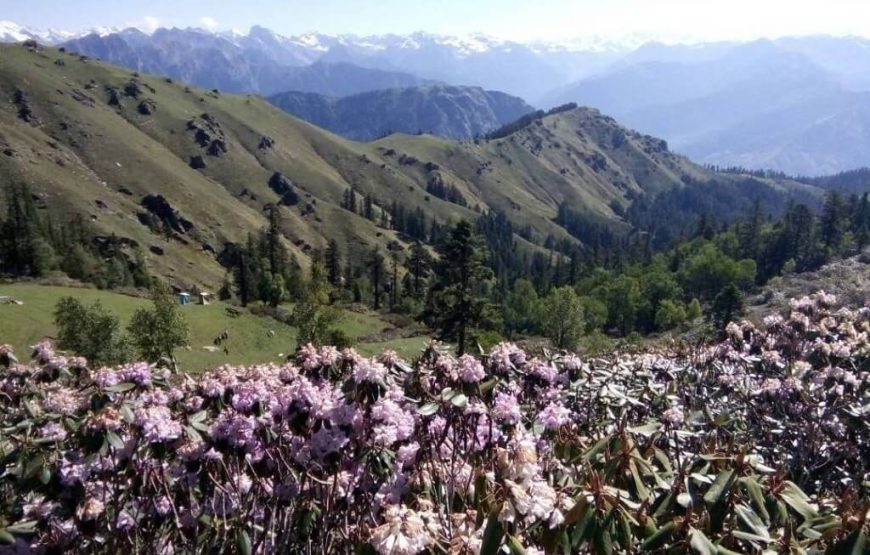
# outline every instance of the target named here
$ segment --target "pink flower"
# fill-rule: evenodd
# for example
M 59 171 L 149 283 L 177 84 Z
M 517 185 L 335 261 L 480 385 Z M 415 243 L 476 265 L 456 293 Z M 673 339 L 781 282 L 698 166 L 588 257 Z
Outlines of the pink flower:
M 159 443 L 173 440 L 179 438 L 182 432 L 181 424 L 173 419 L 170 410 L 164 406 L 157 405 L 138 409 L 136 412 L 136 424 L 141 428 L 143 439 L 149 443 Z
M 664 424 L 676 427 L 681 425 L 684 423 L 685 417 L 682 409 L 677 406 L 673 406 L 662 413 L 661 419 Z
M 386 369 L 381 363 L 368 359 L 361 359 L 354 367 L 352 374 L 354 381 L 359 384 L 366 383 L 370 383 L 384 385 Z
M 495 395 L 493 403 L 492 412 L 493 419 L 497 422 L 507 425 L 516 425 L 520 420 L 522 414 L 516 396 L 500 392 Z
M 557 430 L 569 422 L 571 416 L 571 412 L 559 403 L 555 402 L 551 402 L 538 414 L 537 421 L 544 426 L 545 430 Z
M 462 382 L 471 384 L 479 382 L 485 378 L 486 374 L 483 365 L 473 356 L 466 354 L 461 356 L 458 363 L 458 377 Z

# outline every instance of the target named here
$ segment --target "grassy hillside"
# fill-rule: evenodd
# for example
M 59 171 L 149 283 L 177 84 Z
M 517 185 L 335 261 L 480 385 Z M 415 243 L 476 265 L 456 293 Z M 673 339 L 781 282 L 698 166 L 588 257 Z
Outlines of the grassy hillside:
M 499 210 L 533 243 L 518 241 L 519 249 L 540 249 L 547 237 L 578 242 L 554 221 L 560 205 L 617 228 L 630 228 L 620 215 L 634 200 L 690 185 L 703 187 L 710 179 L 733 180 L 738 176 L 718 176 L 669 151 L 663 141 L 627 130 L 595 110 L 579 108 L 532 120 L 528 125 L 498 140 L 454 141 L 428 136 L 393 135 L 373 143 L 351 142 L 289 116 L 260 98 L 207 92 L 156 76 L 138 75 L 104 63 L 52 49 L 29 50 L 19 45 L 0 46 L 0 169 L 0 181 L 23 180 L 39 195 L 41 204 L 58 219 L 76 213 L 86 216 L 99 233 L 116 235 L 144 248 L 150 271 L 181 287 L 199 286 L 214 290 L 226 273 L 216 259 L 226 243 L 244 241 L 247 234 L 264 226 L 263 206 L 281 200 L 268 182 L 279 171 L 300 195 L 298 205 L 280 207 L 288 246 L 304 264 L 308 255 L 335 239 L 345 254 L 392 243 L 408 244 L 397 232 L 339 207 L 348 188 L 374 198 L 376 212 L 395 203 L 411 211 L 422 208 L 428 221 L 447 222 Z M 159 193 L 193 227 L 167 235 L 154 233 L 139 221 L 144 196 Z M 461 193 L 460 202 L 446 202 L 430 192 L 433 184 L 452 187 Z M 204 164 L 198 170 L 189 166 L 192 158 Z
M 271 318 L 254 315 L 244 310 L 236 317 L 227 311 L 228 305 L 216 302 L 206 306 L 188 305 L 181 308 L 190 329 L 190 348 L 176 351 L 181 369 L 194 372 L 226 364 L 238 365 L 279 361 L 296 350 L 296 329 Z M 58 300 L 65 296 L 73 296 L 87 305 L 97 301 L 119 317 L 124 328 L 136 309 L 150 305 L 146 299 L 93 289 L 62 287 L 19 283 L 15 284 L 0 284 L 0 296 L 9 296 L 24 304 L 0 304 L 0 343 L 10 343 L 19 355 L 27 356 L 31 345 L 43 338 L 54 336 L 53 309 Z M 375 341 L 358 344 L 357 349 L 367 355 L 378 354 L 386 348 L 396 350 L 404 357 L 412 358 L 418 354 L 428 341 L 425 336 L 387 340 L 394 327 L 372 312 L 354 312 L 345 310 L 339 328 L 354 339 L 372 337 Z M 225 354 L 222 350 L 214 352 L 203 347 L 213 346 L 213 339 L 227 329 L 230 337 L 222 346 L 227 346 L 229 353 Z
M 443 137 L 468 139 L 486 134 L 535 110 L 523 100 L 497 91 L 486 91 L 478 87 L 459 87 L 438 85 L 379 90 L 343 97 L 332 97 L 295 90 L 270 96 L 268 100 L 285 111 L 323 128 L 349 138 L 360 140 L 372 140 L 393 132 L 416 133 L 424 132 Z

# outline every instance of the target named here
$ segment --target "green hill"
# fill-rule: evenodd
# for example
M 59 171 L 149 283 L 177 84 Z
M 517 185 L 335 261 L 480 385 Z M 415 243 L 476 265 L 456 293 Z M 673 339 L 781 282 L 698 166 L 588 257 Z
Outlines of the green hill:
M 436 85 L 372 91 L 344 97 L 331 97 L 313 93 L 292 91 L 270 96 L 268 100 L 285 111 L 302 119 L 346 137 L 359 140 L 372 140 L 393 132 L 426 133 L 443 137 L 466 139 L 484 135 L 534 110 L 521 99 L 496 91 L 487 91 L 477 87 L 461 87 Z
M 0 181 L 24 180 L 38 197 L 39 205 L 59 219 L 82 213 L 99 233 L 124 238 L 123 245 L 140 245 L 146 253 L 149 270 L 182 287 L 199 286 L 214 290 L 226 274 L 218 259 L 226 244 L 244 241 L 248 233 L 267 225 L 262 211 L 267 203 L 282 203 L 283 230 L 290 249 L 303 262 L 334 238 L 346 254 L 375 246 L 400 248 L 408 242 L 382 212 L 398 207 L 410 211 L 422 210 L 427 226 L 491 212 L 502 212 L 524 238 L 516 240 L 519 249 L 530 253 L 556 241 L 579 244 L 583 235 L 557 218 L 563 206 L 584 219 L 614 230 L 630 231 L 634 224 L 624 216 L 631 205 L 672 191 L 690 188 L 700 191 L 746 178 L 712 173 L 669 151 L 663 141 L 627 130 L 595 110 L 579 108 L 534 118 L 501 139 L 460 142 L 428 136 L 393 135 L 372 143 L 351 142 L 287 115 L 260 98 L 204 91 L 160 77 L 136 74 L 101 62 L 53 49 L 30 50 L 19 45 L 0 46 L 0 153 Z M 741 202 L 763 188 L 779 206 L 793 193 L 815 195 L 813 186 L 754 179 Z M 372 220 L 341 207 L 350 188 L 373 200 Z M 168 226 L 161 231 L 144 224 L 156 218 Z M 718 208 L 714 206 L 687 209 L 689 215 Z M 161 195 L 160 201 L 142 204 L 147 195 Z M 725 201 L 739 208 L 741 198 Z
M 181 368 L 188 371 L 199 371 L 225 364 L 242 365 L 280 361 L 296 350 L 296 329 L 269 317 L 256 315 L 246 310 L 235 311 L 229 306 L 219 301 L 205 306 L 193 304 L 182 307 L 182 313 L 190 328 L 190 344 L 188 349 L 179 349 L 176 353 Z M 147 299 L 94 289 L 17 283 L 13 284 L 0 284 L 0 297 L 9 297 L 24 304 L 0 304 L 0 338 L 22 356 L 29 354 L 29 347 L 44 338 L 53 336 L 55 332 L 53 313 L 57 301 L 64 296 L 72 296 L 87 304 L 98 301 L 117 316 L 125 328 L 135 309 L 150 306 Z M 416 356 L 429 340 L 427 336 L 407 337 L 403 334 L 394 334 L 394 326 L 373 312 L 344 310 L 338 328 L 355 341 L 360 340 L 355 348 L 367 355 L 379 354 L 388 346 L 408 359 Z M 213 349 L 213 340 L 225 330 L 229 330 L 229 339 L 221 344 L 220 349 Z M 228 352 L 222 350 L 226 345 Z

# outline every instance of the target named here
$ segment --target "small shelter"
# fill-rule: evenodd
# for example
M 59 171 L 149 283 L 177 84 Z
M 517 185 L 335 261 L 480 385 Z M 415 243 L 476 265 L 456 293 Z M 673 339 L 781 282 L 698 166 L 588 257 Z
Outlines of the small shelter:
M 200 305 L 208 305 L 210 301 L 211 295 L 211 293 L 204 291 L 200 291 L 198 295 L 198 300 Z
M 183 305 L 187 305 L 191 303 L 191 295 L 187 292 L 183 291 L 179 293 L 178 294 L 178 298 L 179 304 Z

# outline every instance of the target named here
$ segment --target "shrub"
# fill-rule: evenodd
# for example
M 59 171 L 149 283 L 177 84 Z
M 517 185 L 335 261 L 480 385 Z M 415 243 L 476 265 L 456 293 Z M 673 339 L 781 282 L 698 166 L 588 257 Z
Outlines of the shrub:
M 89 363 L 95 366 L 118 364 L 130 360 L 132 354 L 128 340 L 121 333 L 118 318 L 106 310 L 99 301 L 89 306 L 85 306 L 78 300 L 72 297 L 63 297 L 56 303 L 54 314 L 54 321 L 58 330 L 57 341 L 59 347 L 85 357 Z
M 841 309 L 823 293 L 791 302 L 792 315 L 769 317 L 760 328 L 748 322 L 729 323 L 724 341 L 687 349 L 623 353 L 586 362 L 573 354 L 534 359 L 513 344 L 498 344 L 482 360 L 468 355 L 456 358 L 431 346 L 413 368 L 390 351 L 372 359 L 330 347 L 303 346 L 292 362 L 243 368 L 223 367 L 202 376 L 174 380 L 170 373 L 143 362 L 96 370 L 39 343 L 32 364 L 17 364 L 7 345 L 0 348 L 0 425 L 5 472 L 0 477 L 0 537 L 13 552 L 116 553 L 445 553 L 483 553 L 730 553 L 775 552 L 783 546 L 800 553 L 862 553 L 867 541 L 866 454 L 870 449 L 864 411 L 870 388 L 870 311 Z

